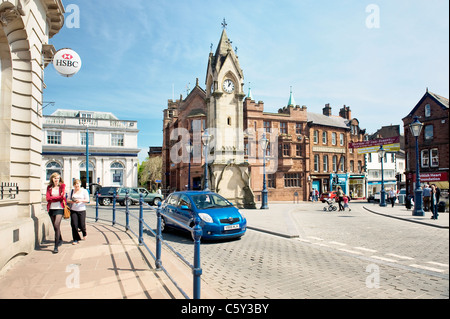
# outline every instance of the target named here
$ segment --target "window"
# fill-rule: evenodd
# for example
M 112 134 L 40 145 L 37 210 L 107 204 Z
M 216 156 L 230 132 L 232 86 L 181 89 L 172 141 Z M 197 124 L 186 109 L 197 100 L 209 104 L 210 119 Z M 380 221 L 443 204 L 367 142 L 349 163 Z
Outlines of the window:
M 88 135 L 89 135 L 88 140 L 89 138 L 89 145 L 94 145 L 94 134 L 93 132 L 89 132 Z M 79 133 L 81 134 L 81 145 L 86 145 L 86 133 L 84 132 Z
M 350 169 L 349 167 L 350 172 L 353 172 L 354 170 L 354 162 L 352 159 L 350 162 Z
M 333 172 L 337 172 L 337 157 L 335 154 L 332 159 L 332 163 L 333 167 L 332 166 Z
M 264 121 L 263 126 L 264 124 L 264 132 L 270 133 L 271 131 L 271 122 L 269 121 Z
M 421 153 L 421 167 L 429 167 L 429 150 L 422 150 Z
M 327 133 L 325 130 L 322 134 L 322 142 L 323 144 L 327 144 Z
M 178 205 L 179 207 L 184 206 L 188 206 L 186 207 L 191 208 L 191 203 L 188 196 L 184 194 L 181 194 Z
M 301 157 L 301 146 L 300 144 L 296 144 L 296 155 L 297 157 Z
M 112 146 L 124 146 L 124 134 L 111 134 L 111 142 Z
M 368 156 L 368 161 L 369 163 L 372 162 L 372 153 L 369 153 Z
M 324 155 L 323 158 L 323 171 L 326 172 L 328 171 L 328 155 Z
M 314 141 L 315 144 L 319 143 L 318 142 L 319 136 L 319 132 L 320 131 L 316 130 L 315 129 L 313 137 Z
M 430 104 L 426 104 L 425 107 L 425 117 L 430 117 L 431 115 L 431 108 Z
M 362 161 L 358 161 L 358 172 L 361 173 L 362 171 Z
M 280 122 L 280 133 L 283 134 L 287 134 L 287 123 L 285 122 Z
M 46 181 L 49 181 L 52 174 L 56 172 L 62 175 L 62 168 L 60 164 L 56 162 L 51 162 L 47 164 L 46 169 Z
M 340 133 L 340 146 L 343 146 L 344 144 L 344 134 L 342 133 Z
M 48 131 L 47 134 L 47 144 L 57 145 L 61 145 L 62 144 L 61 139 L 61 131 Z
M 290 156 L 290 144 L 283 144 L 283 156 Z
M 111 169 L 112 183 L 122 185 L 123 181 L 124 167 L 121 163 L 117 162 L 111 164 L 110 169 Z
M 298 173 L 285 173 L 284 176 L 285 187 L 287 188 L 296 187 L 300 187 L 300 174 Z
M 231 117 L 228 117 L 227 120 L 227 125 L 230 126 L 231 126 Z
M 433 138 L 433 125 L 426 125 L 424 129 L 424 134 L 425 140 L 432 140 Z
M 438 167 L 439 165 L 439 161 L 438 150 L 436 147 L 435 149 L 431 149 L 430 152 L 431 163 L 431 167 Z
M 300 123 L 296 123 L 296 134 L 299 135 L 302 133 L 302 124 Z
M 343 156 L 341 156 L 340 161 L 340 171 L 344 172 L 345 170 L 345 157 Z
M 276 175 L 274 174 L 268 174 L 267 177 L 267 187 L 270 188 L 276 188 Z
M 332 145 L 336 145 L 336 133 L 333 132 L 332 135 Z
M 319 171 L 319 155 L 314 155 L 314 171 L 317 172 Z

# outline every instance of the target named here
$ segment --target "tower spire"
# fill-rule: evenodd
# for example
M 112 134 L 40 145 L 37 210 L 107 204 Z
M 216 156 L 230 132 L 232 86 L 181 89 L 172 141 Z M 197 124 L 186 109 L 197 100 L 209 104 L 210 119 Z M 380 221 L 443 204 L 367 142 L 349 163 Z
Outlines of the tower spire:
M 250 98 L 250 100 L 253 100 L 253 95 L 252 97 L 250 82 L 249 83 L 249 87 L 248 91 L 247 98 Z
M 290 86 L 290 97 L 288 103 L 287 107 L 288 106 L 295 106 L 296 104 L 296 103 L 294 99 L 292 90 L 292 86 Z

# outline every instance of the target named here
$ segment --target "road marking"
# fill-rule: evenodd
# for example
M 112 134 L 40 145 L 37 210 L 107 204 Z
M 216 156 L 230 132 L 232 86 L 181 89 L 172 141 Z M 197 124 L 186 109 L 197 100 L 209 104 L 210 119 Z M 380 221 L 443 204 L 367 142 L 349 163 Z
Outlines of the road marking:
M 359 254 L 359 255 L 363 253 L 360 252 L 347 249 L 338 249 L 341 251 L 354 254 Z
M 354 249 L 356 249 L 364 251 L 374 253 L 378 251 L 376 250 L 374 250 L 362 247 L 354 247 Z
M 397 255 L 395 254 L 389 253 L 385 255 L 401 259 L 408 260 L 413 260 L 414 258 L 406 256 Z
M 298 238 L 298 240 L 302 242 L 311 243 L 311 241 L 306 239 Z
M 313 245 L 315 245 L 323 247 L 331 247 L 327 245 L 322 243 L 313 243 Z
M 334 241 L 332 241 L 328 243 L 338 245 L 342 246 L 346 246 L 347 244 Z
M 322 241 L 324 240 L 321 238 L 310 236 L 307 237 L 315 240 Z
M 395 260 L 387 258 L 374 255 L 370 257 L 376 259 L 377 259 L 389 262 L 398 262 Z
M 411 267 L 418 268 L 431 271 L 438 272 L 444 272 L 446 271 L 442 269 L 438 269 L 430 267 L 414 264 L 408 265 Z
M 448 268 L 449 266 L 448 264 L 444 264 L 436 262 L 433 262 L 431 261 L 426 263 L 434 265 Z

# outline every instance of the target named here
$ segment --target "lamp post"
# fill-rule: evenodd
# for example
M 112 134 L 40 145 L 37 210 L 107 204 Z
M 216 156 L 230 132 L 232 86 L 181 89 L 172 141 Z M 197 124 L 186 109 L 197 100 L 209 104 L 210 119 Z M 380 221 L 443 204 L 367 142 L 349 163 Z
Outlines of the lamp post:
M 384 180 L 384 167 L 383 165 L 385 153 L 386 153 L 383 147 L 383 145 L 381 145 L 379 151 L 378 149 L 378 154 L 381 159 L 381 183 L 380 202 L 380 206 L 382 207 L 386 207 L 385 195 Z
M 87 125 L 86 127 L 86 189 L 88 192 L 88 194 L 90 194 L 89 181 L 89 131 Z
M 207 170 L 208 164 L 207 154 L 208 152 L 208 147 L 211 137 L 206 129 L 203 135 L 202 136 L 202 142 L 204 146 L 205 150 L 205 157 L 204 180 L 204 189 L 205 191 L 209 191 L 208 174 L 208 168 Z
M 415 137 L 416 159 L 416 187 L 414 197 L 414 209 L 412 215 L 415 216 L 423 216 L 426 214 L 423 210 L 422 200 L 423 192 L 420 186 L 420 182 L 419 159 L 419 155 L 418 138 L 421 132 L 423 124 L 419 121 L 416 115 L 413 122 L 409 125 L 413 136 Z
M 266 136 L 264 132 L 262 138 L 260 142 L 263 150 L 263 183 L 262 198 L 262 202 L 261 209 L 268 209 L 268 192 L 266 182 L 266 152 L 268 145 L 269 142 Z
M 188 169 L 188 183 L 187 190 L 191 190 L 191 160 L 192 150 L 193 148 L 191 143 L 190 142 L 185 146 L 187 153 L 188 151 L 189 156 Z

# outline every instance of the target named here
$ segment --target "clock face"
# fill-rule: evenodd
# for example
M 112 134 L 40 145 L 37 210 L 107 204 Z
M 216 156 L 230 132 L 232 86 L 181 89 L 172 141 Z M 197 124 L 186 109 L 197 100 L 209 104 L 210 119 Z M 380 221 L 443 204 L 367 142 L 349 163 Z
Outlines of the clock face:
M 233 92 L 235 87 L 234 88 L 234 84 L 232 80 L 228 79 L 224 81 L 223 86 L 223 90 L 228 93 L 229 93 Z

